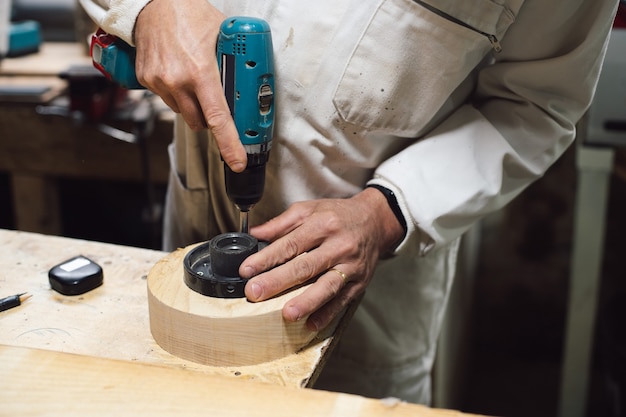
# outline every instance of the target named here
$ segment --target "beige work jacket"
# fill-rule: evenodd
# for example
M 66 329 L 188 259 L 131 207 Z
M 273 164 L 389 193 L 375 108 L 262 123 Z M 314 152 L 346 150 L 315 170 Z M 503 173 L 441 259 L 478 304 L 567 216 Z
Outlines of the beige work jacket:
M 430 372 L 434 358 L 436 342 L 454 274 L 459 237 L 481 217 L 501 208 L 544 172 L 575 139 L 575 124 L 591 101 L 617 0 L 327 0 L 305 1 L 261 0 L 211 1 L 228 16 L 247 15 L 265 18 L 272 28 L 276 65 L 276 127 L 264 197 L 251 214 L 251 224 L 264 222 L 299 200 L 348 197 L 360 191 L 368 182 L 382 185 L 395 191 L 409 231 L 392 258 L 381 262 L 357 313 L 320 380 L 320 387 L 379 397 L 391 396 L 428 404 L 430 397 Z M 165 228 L 167 249 L 208 239 L 217 233 L 237 230 L 237 214 L 225 195 L 221 160 L 208 132 L 193 133 L 178 118 L 171 153 L 172 170 Z M 131 42 L 135 17 L 148 0 L 80 0 L 88 12 L 105 29 Z

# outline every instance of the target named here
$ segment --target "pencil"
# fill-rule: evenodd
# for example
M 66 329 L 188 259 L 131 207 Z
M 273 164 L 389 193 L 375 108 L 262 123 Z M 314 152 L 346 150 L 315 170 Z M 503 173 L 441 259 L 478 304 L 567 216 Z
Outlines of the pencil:
M 32 296 L 26 293 L 17 294 L 0 299 L 0 312 L 16 307 L 21 305 L 21 303 Z

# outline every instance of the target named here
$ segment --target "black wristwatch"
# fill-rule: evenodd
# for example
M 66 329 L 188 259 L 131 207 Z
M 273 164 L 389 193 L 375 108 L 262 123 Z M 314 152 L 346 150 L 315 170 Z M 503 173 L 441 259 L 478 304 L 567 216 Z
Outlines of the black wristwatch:
M 391 190 L 383 186 L 375 184 L 368 184 L 366 188 L 374 188 L 380 191 L 385 197 L 387 201 L 389 206 L 401 225 L 404 231 L 405 236 L 408 230 L 406 220 L 401 210 L 394 192 Z

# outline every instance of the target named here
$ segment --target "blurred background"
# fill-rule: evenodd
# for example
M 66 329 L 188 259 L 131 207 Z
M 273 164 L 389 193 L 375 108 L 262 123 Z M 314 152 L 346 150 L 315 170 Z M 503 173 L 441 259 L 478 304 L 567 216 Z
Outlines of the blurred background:
M 504 416 L 626 416 L 626 276 L 623 258 L 626 254 L 626 84 L 626 28 L 617 23 L 607 59 L 607 69 L 592 109 L 580 125 L 578 141 L 545 175 L 505 209 L 484 219 L 465 238 L 459 271 L 435 369 L 435 406 L 482 414 Z M 156 249 L 160 249 L 162 204 L 168 174 L 167 147 L 172 135 L 172 115 L 155 96 L 123 92 L 92 71 L 87 49 L 87 38 L 95 28 L 74 0 L 13 0 L 9 20 L 24 34 L 25 50 L 12 53 L 6 51 L 0 65 L 0 227 Z M 590 327 L 571 322 L 568 337 L 568 320 L 574 310 L 591 319 Z M 574 414 L 562 403 L 582 389 L 583 395 L 577 395 Z M 565 371 L 566 340 L 571 340 L 569 366 Z M 565 388 L 564 382 L 580 379 L 584 385 Z M 572 292 L 576 290 L 581 303 L 570 302 Z M 586 342 L 591 352 L 585 356 Z

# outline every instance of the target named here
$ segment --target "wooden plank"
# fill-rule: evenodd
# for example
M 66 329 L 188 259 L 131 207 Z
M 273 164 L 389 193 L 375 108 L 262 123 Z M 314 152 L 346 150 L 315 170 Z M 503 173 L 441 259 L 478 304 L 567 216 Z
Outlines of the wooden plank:
M 352 395 L 304 389 L 282 387 L 239 379 L 204 375 L 150 365 L 12 347 L 0 346 L 0 401 L 3 415 L 30 416 L 40 415 L 69 417 L 102 415 L 131 416 L 141 415 L 160 416 L 254 416 L 265 417 L 349 416 L 360 417 L 378 416 L 409 417 L 459 417 L 468 415 L 454 411 L 429 409 L 423 406 L 405 403 L 391 399 L 375 400 Z
M 12 77 L 0 76 L 0 103 L 14 105 L 17 103 L 28 103 L 41 104 L 46 103 L 62 94 L 65 90 L 66 86 L 66 81 L 56 77 L 44 77 L 18 76 Z
M 0 344 L 67 352 L 84 355 L 158 364 L 210 374 L 237 377 L 241 379 L 263 381 L 279 385 L 299 387 L 310 384 L 320 368 L 320 364 L 331 345 L 335 328 L 329 328 L 320 334 L 304 349 L 299 352 L 268 363 L 234 367 L 223 367 L 202 365 L 176 357 L 162 349 L 154 340 L 150 332 L 147 299 L 146 278 L 152 267 L 168 253 L 163 252 L 60 237 L 0 229 L 0 297 L 26 292 L 33 295 L 23 305 L 0 313 L 1 327 Z M 63 296 L 50 289 L 47 273 L 50 268 L 81 253 L 101 265 L 104 271 L 104 285 L 83 295 L 75 296 Z
M 3 59 L 0 68 L 0 75 L 9 76 L 56 76 L 63 71 L 67 70 L 71 65 L 92 65 L 91 58 L 85 54 L 85 49 L 81 44 L 72 42 L 47 42 L 42 44 L 39 52 L 34 54 L 25 55 L 20 57 L 7 58 Z
M 69 118 L 37 115 L 33 106 L 1 106 L 0 111 L 0 170 L 50 176 L 89 179 L 87 178 L 142 182 L 141 148 L 137 145 L 115 139 L 99 131 L 93 126 L 78 126 Z M 155 124 L 155 131 L 149 138 L 148 152 L 149 156 L 151 178 L 155 183 L 166 184 L 169 173 L 169 161 L 167 153 L 167 147 L 171 141 L 173 129 L 171 120 L 158 120 Z M 117 126 L 129 132 L 132 126 L 128 123 Z
M 207 365 L 229 365 L 234 366 L 256 364 L 270 361 L 298 352 L 315 338 L 317 333 L 306 328 L 306 317 L 297 322 L 286 322 L 282 317 L 282 308 L 290 299 L 306 290 L 306 285 L 291 292 L 282 294 L 260 303 L 252 303 L 243 298 L 210 298 L 194 291 L 185 284 L 184 257 L 197 246 L 192 245 L 186 248 L 175 251 L 164 258 L 151 269 L 147 281 L 151 331 L 154 338 L 161 347 L 174 355 Z

